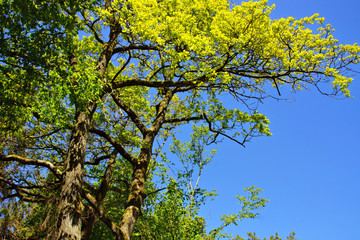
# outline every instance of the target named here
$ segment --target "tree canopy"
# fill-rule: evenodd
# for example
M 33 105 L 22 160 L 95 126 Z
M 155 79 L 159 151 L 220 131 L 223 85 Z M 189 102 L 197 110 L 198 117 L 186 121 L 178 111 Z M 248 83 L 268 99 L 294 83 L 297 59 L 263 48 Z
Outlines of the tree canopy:
M 199 187 L 198 179 L 214 153 L 210 146 L 226 138 L 243 146 L 254 137 L 271 135 L 267 118 L 256 109 L 267 98 L 280 98 L 283 92 L 315 88 L 322 94 L 351 96 L 348 87 L 351 82 L 351 64 L 358 64 L 360 48 L 356 45 L 342 45 L 332 35 L 333 28 L 317 15 L 300 19 L 289 18 L 269 19 L 272 8 L 265 0 L 244 2 L 240 5 L 233 5 L 224 0 L 161 0 L 49 1 L 35 0 L 31 1 L 5 0 L 0 3 L 2 31 L 0 35 L 0 117 L 0 151 L 0 195 L 2 204 L 0 228 L 7 239 L 27 238 L 86 239 L 206 239 L 229 237 L 222 232 L 226 226 L 257 215 L 257 210 L 265 206 L 266 200 L 259 196 L 260 189 L 249 187 L 247 196 L 237 196 L 241 207 L 238 214 L 222 216 L 223 225 L 208 232 L 204 219 L 197 215 L 199 207 L 207 199 L 214 197 L 216 193 Z M 187 141 L 181 140 L 176 134 L 189 124 L 193 132 Z M 233 102 L 229 105 L 225 100 L 230 98 Z M 249 234 L 250 239 L 257 239 L 255 235 Z M 277 235 L 269 239 L 280 239 Z

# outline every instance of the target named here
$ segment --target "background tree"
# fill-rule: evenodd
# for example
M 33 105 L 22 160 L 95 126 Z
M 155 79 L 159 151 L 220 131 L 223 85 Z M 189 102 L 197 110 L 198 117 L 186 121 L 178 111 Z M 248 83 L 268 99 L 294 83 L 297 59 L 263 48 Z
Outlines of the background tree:
M 1 100 L 1 166 L 3 170 L 0 176 L 3 204 L 26 203 L 21 209 L 27 217 L 18 223 L 26 229 L 36 226 L 32 231 L 16 232 L 20 238 L 41 237 L 64 239 L 89 239 L 95 226 L 97 234 L 106 234 L 105 226 L 117 239 L 146 238 L 145 230 L 173 239 L 190 233 L 192 237 L 205 238 L 204 221 L 196 215 L 202 197 L 215 194 L 200 190 L 195 181 L 208 161 L 202 154 L 205 146 L 226 138 L 243 145 L 254 137 L 270 135 L 268 118 L 256 111 L 258 103 L 269 97 L 278 98 L 283 91 L 295 91 L 314 87 L 324 94 L 349 96 L 349 66 L 358 62 L 360 48 L 355 45 L 341 45 L 331 36 L 332 28 L 316 15 L 298 20 L 292 18 L 272 20 L 268 17 L 272 9 L 265 1 L 245 2 L 238 6 L 229 5 L 226 1 L 193 0 L 179 1 L 174 0 L 154 1 L 123 0 L 115 1 L 35 1 L 22 2 L 9 0 L 1 2 L 3 31 L 1 35 Z M 264 206 L 265 200 L 257 197 L 258 190 L 250 188 L 250 200 L 239 197 L 245 206 L 239 214 L 223 217 L 224 224 L 210 233 L 210 237 L 222 237 L 221 230 L 226 226 L 247 217 L 256 216 L 250 211 Z M 173 139 L 171 147 L 183 169 L 176 173 L 173 179 L 168 176 L 163 164 L 177 162 L 163 155 L 168 137 Z M 173 137 L 177 130 L 192 121 L 195 138 L 186 145 Z M 316 35 L 305 26 L 310 24 L 319 25 Z M 224 100 L 230 96 L 236 104 L 228 106 Z M 49 209 L 46 214 L 37 213 L 36 208 Z M 171 223 L 169 231 L 160 226 L 165 222 Z M 196 166 L 196 172 L 189 166 Z

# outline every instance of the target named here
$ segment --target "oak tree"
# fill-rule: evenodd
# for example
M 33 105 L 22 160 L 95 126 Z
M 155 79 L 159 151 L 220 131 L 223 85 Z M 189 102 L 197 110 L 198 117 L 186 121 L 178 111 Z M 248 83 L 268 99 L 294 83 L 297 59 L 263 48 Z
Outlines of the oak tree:
M 332 35 L 333 28 L 316 15 L 299 19 L 292 18 L 270 19 L 269 15 L 274 6 L 268 6 L 265 0 L 244 2 L 240 5 L 233 5 L 224 0 L 99 0 L 83 1 L 71 0 L 31 1 L 5 0 L 0 3 L 1 14 L 0 53 L 0 132 L 1 202 L 14 212 L 24 210 L 24 222 L 11 221 L 11 214 L 3 212 L 11 229 L 18 223 L 20 238 L 36 237 L 63 239 L 90 239 L 94 228 L 105 229 L 118 239 L 143 238 L 152 239 L 151 235 L 142 235 L 155 229 L 159 234 L 163 231 L 156 222 L 168 222 L 170 208 L 180 218 L 172 220 L 172 231 L 163 234 L 177 238 L 186 234 L 205 238 L 203 220 L 196 216 L 197 203 L 202 202 L 197 197 L 205 196 L 196 184 L 185 185 L 197 175 L 185 166 L 189 163 L 196 164 L 199 175 L 207 161 L 202 154 L 207 145 L 226 138 L 243 145 L 254 137 L 270 135 L 269 120 L 257 110 L 257 104 L 270 97 L 278 98 L 283 92 L 315 88 L 322 94 L 350 96 L 349 89 L 351 64 L 358 64 L 360 48 L 356 45 L 341 45 Z M 192 122 L 196 141 L 190 141 L 187 146 L 176 138 L 177 131 Z M 242 213 L 224 217 L 224 225 L 209 233 L 219 238 L 222 228 L 231 223 L 253 215 L 245 208 Z M 167 177 L 166 164 L 178 161 L 185 167 L 179 172 L 178 179 Z M 246 204 L 255 208 L 263 206 L 264 200 L 256 197 L 256 190 L 250 189 L 255 194 Z M 172 141 L 171 147 L 177 158 L 166 158 L 166 141 Z M 36 208 L 46 209 L 47 213 L 39 214 Z M 185 190 L 187 203 L 181 204 Z M 191 226 L 192 232 L 180 226 Z M 240 196 L 239 201 L 248 201 Z

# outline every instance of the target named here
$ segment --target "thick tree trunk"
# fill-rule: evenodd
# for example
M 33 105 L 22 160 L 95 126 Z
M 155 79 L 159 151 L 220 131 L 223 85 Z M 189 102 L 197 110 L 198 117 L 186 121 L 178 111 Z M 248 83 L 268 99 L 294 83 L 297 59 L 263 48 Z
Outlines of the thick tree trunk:
M 87 141 L 89 132 L 90 116 L 84 111 L 79 111 L 76 115 L 74 127 L 71 136 L 67 156 L 65 162 L 65 168 L 63 176 L 63 181 L 60 196 L 60 200 L 58 210 L 58 230 L 57 239 L 76 240 L 81 240 L 81 215 L 83 206 L 82 205 L 81 198 L 83 163 L 85 158 Z
M 63 182 L 60 196 L 58 228 L 58 240 L 62 239 L 77 240 L 81 240 L 81 217 L 83 209 L 81 199 L 83 166 L 86 154 L 86 148 L 92 114 L 96 107 L 95 103 L 89 105 L 90 114 L 87 114 L 84 110 L 77 111 L 74 128 L 72 132 L 65 164 L 65 169 L 63 177 Z M 102 52 L 99 57 L 97 65 L 99 73 L 102 75 L 106 72 L 107 66 L 113 54 L 114 48 L 117 42 L 117 37 L 122 28 L 115 22 L 115 18 L 112 17 L 108 20 L 112 23 L 110 29 L 109 41 L 105 44 Z M 70 62 L 71 66 L 76 66 L 77 64 L 76 56 L 70 56 Z M 111 0 L 105 0 L 106 10 L 111 8 Z M 74 80 L 74 84 L 76 84 L 76 80 Z

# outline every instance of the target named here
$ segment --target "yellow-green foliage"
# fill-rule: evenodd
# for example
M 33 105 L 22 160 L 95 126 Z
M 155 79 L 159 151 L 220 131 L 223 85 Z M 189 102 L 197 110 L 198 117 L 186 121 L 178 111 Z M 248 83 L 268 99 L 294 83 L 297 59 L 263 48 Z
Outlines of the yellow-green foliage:
M 114 8 L 118 15 L 124 33 L 130 34 L 135 37 L 139 42 L 152 44 L 162 51 L 164 57 L 160 59 L 155 57 L 148 61 L 149 68 L 148 77 L 165 62 L 171 65 L 168 70 L 171 75 L 183 73 L 187 80 L 195 79 L 206 72 L 209 82 L 213 76 L 213 81 L 227 83 L 236 80 L 230 73 L 237 72 L 244 76 L 252 78 L 248 80 L 251 84 L 260 85 L 267 83 L 271 77 L 281 79 L 278 84 L 291 83 L 293 89 L 301 89 L 305 82 L 316 84 L 320 79 L 330 77 L 334 88 L 341 91 L 345 96 L 349 96 L 349 91 L 347 87 L 352 79 L 343 75 L 338 69 L 340 62 L 357 63 L 360 49 L 357 45 L 339 45 L 337 40 L 333 38 L 331 25 L 323 25 L 324 19 L 319 18 L 317 14 L 297 20 L 291 17 L 271 21 L 269 15 L 275 6 L 268 7 L 266 0 L 244 2 L 240 5 L 230 6 L 227 1 L 209 0 L 189 0 L 183 1 L 177 0 L 161 1 L 151 0 L 143 1 L 133 0 L 131 1 L 115 1 Z M 219 71 L 219 63 L 224 63 L 224 59 L 232 55 L 223 71 Z M 318 25 L 317 33 L 307 27 L 307 25 Z M 178 68 L 179 64 L 186 70 Z M 137 67 L 133 71 L 140 71 Z
M 240 136 L 271 135 L 268 127 L 269 121 L 265 116 L 257 112 L 246 113 L 241 109 L 224 106 L 222 96 L 230 93 L 239 101 L 259 99 L 271 94 L 271 88 L 275 88 L 279 94 L 287 90 L 296 91 L 308 88 L 312 85 L 324 92 L 335 95 L 339 93 L 349 97 L 350 93 L 348 87 L 352 80 L 346 73 L 346 66 L 358 62 L 360 49 L 357 45 L 340 45 L 332 34 L 332 26 L 323 24 L 324 20 L 316 14 L 300 19 L 291 17 L 272 20 L 269 15 L 275 6 L 268 6 L 267 0 L 243 2 L 239 5 L 232 5 L 224 0 L 166 0 L 162 1 L 150 0 L 141 1 L 135 0 L 121 0 L 112 2 L 112 10 L 98 6 L 89 19 L 100 17 L 101 21 L 93 26 L 95 30 L 115 24 L 108 19 L 115 18 L 121 29 L 118 40 L 119 47 L 133 47 L 133 51 L 125 52 L 118 59 L 119 64 L 107 73 L 107 81 L 117 84 L 139 80 L 146 82 L 167 82 L 183 84 L 184 87 L 194 86 L 183 93 L 176 93 L 167 109 L 167 118 L 187 118 L 204 113 L 222 129 L 241 128 L 241 132 L 235 133 L 232 137 Z M 120 96 L 126 103 L 131 105 L 146 124 L 150 124 L 156 113 L 152 107 L 162 99 L 161 89 L 157 88 L 156 92 L 144 87 L 129 87 L 120 91 Z M 98 30 L 99 35 L 104 33 Z M 121 75 L 116 73 L 122 71 Z M 135 95 L 137 100 L 133 101 Z
M 206 235 L 204 220 L 197 216 L 199 206 L 207 196 L 215 196 L 215 192 L 207 192 L 197 188 L 198 177 L 214 152 L 208 152 L 207 146 L 226 137 L 243 145 L 253 137 L 271 135 L 269 128 L 270 121 L 256 109 L 258 104 L 267 97 L 278 97 L 287 91 L 296 91 L 313 87 L 326 94 L 350 96 L 349 90 L 351 65 L 359 62 L 360 47 L 356 45 L 342 45 L 333 36 L 333 28 L 317 15 L 298 19 L 293 18 L 271 19 L 269 14 L 276 6 L 269 6 L 266 0 L 243 2 L 239 5 L 232 5 L 226 0 L 130 0 L 82 1 L 78 0 L 22 1 L 7 0 L 0 2 L 0 20 L 3 30 L 0 37 L 0 136 L 5 136 L 0 144 L 1 156 L 18 152 L 34 159 L 43 159 L 61 171 L 66 170 L 64 162 L 70 152 L 72 125 L 77 113 L 84 113 L 90 125 L 83 131 L 87 149 L 82 163 L 85 188 L 100 188 L 106 171 L 110 168 L 106 161 L 113 153 L 117 156 L 109 186 L 113 188 L 108 191 L 103 203 L 105 211 L 116 223 L 120 222 L 129 194 L 133 171 L 136 166 L 148 166 L 146 188 L 147 198 L 141 200 L 146 211 L 133 237 L 152 239 L 150 235 L 143 235 L 141 229 L 156 229 L 166 239 L 171 238 L 165 226 L 172 220 L 173 230 L 178 232 L 172 238 L 200 239 Z M 238 214 L 222 216 L 223 225 L 209 234 L 217 238 L 231 236 L 221 233 L 225 226 L 256 216 L 255 210 L 264 208 L 266 200 L 257 196 L 259 189 L 249 188 L 250 197 L 238 197 L 242 208 Z M 39 188 L 24 185 L 14 167 L 2 181 L 5 185 L 14 180 L 11 189 L 17 184 L 26 190 L 17 192 L 37 199 L 38 191 L 47 196 L 43 182 Z M 177 171 L 178 178 L 171 188 L 166 167 L 177 162 L 166 158 L 166 145 L 184 169 Z M 184 143 L 175 137 L 178 128 L 191 122 L 193 126 L 190 142 Z M 92 237 L 104 239 L 102 228 L 112 234 L 105 225 Z M 39 175 L 41 166 L 35 161 L 34 174 Z M 161 195 L 157 190 L 165 186 L 169 190 Z M 54 186 L 60 190 L 62 181 L 56 181 Z M 19 161 L 8 166 L 23 166 Z M 258 240 L 255 235 L 249 234 L 249 239 Z M 154 179 L 159 179 L 161 186 L 156 186 Z M 173 142 L 167 145 L 166 140 L 172 138 Z M 21 179 L 35 179 L 30 175 Z M 144 156 L 141 163 L 137 156 Z M 276 235 L 269 239 L 281 239 Z M 40 214 L 35 219 L 46 217 Z M 163 159 L 155 161 L 158 155 Z M 167 213 L 173 209 L 173 216 Z

